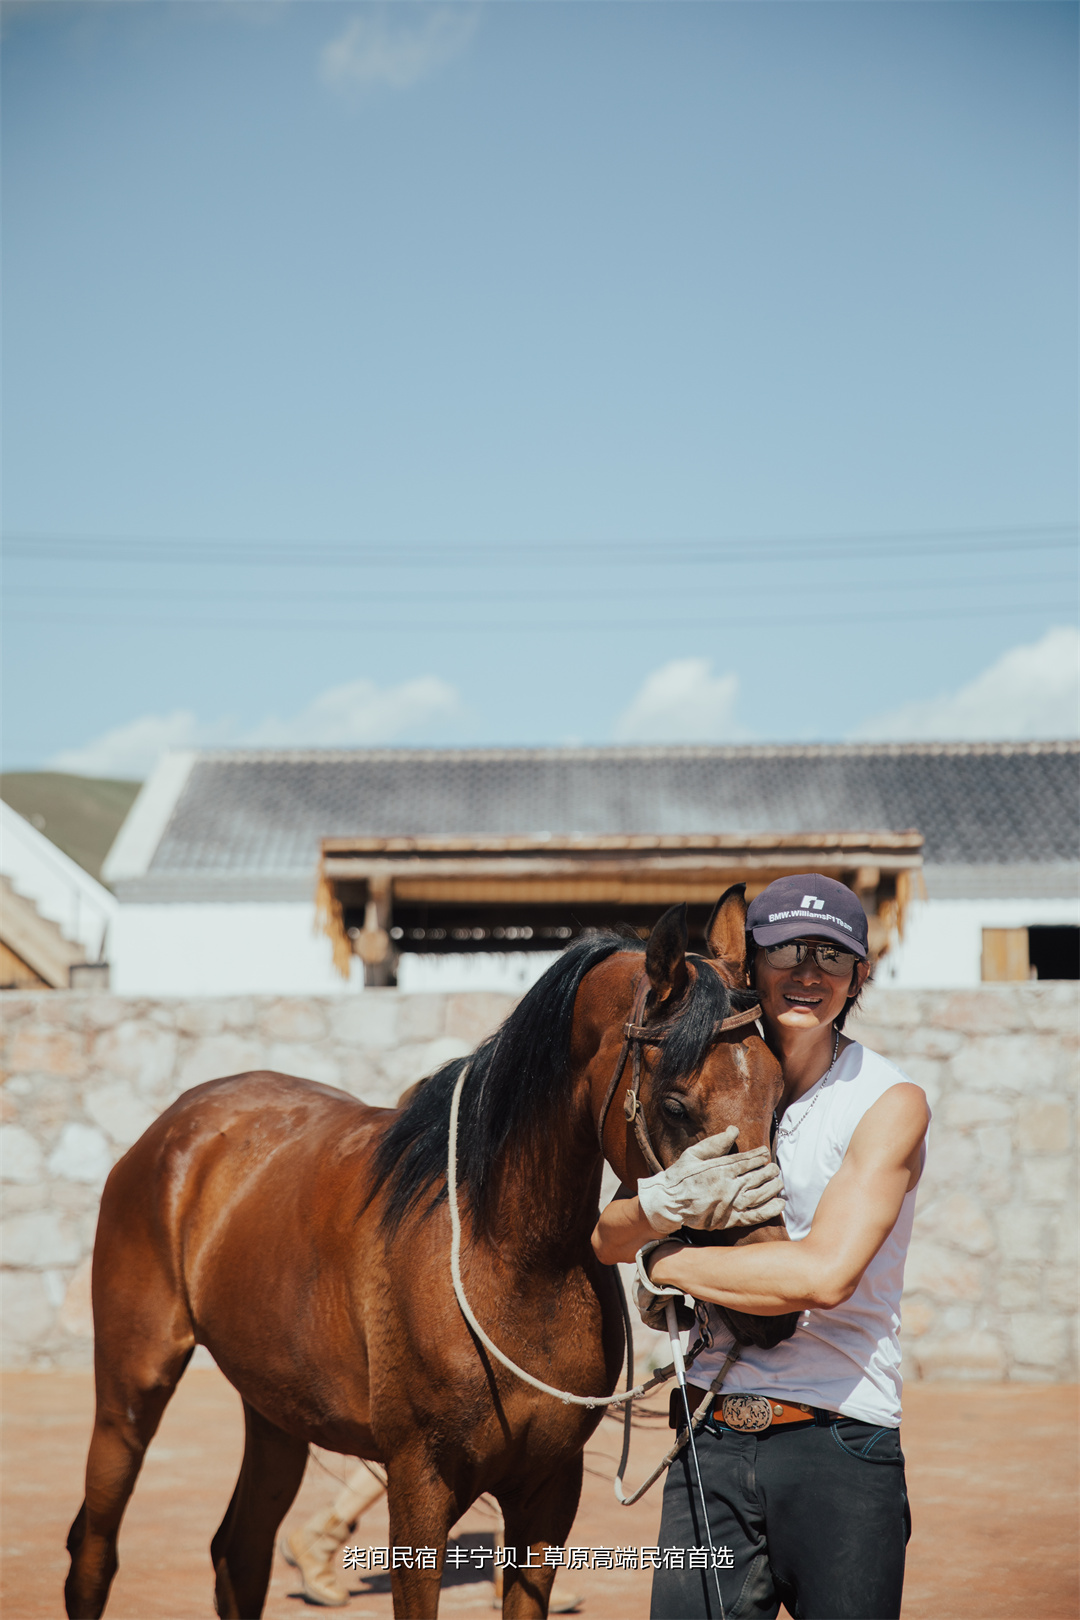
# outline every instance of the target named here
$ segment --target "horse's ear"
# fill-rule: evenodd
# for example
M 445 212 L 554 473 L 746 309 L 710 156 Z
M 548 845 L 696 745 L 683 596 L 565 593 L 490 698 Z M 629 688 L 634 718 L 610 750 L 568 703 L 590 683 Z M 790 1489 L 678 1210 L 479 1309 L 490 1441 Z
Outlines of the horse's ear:
M 738 883 L 727 889 L 715 906 L 705 930 L 705 935 L 710 954 L 722 964 L 724 975 L 736 987 L 747 983 L 746 942 L 746 918 L 745 883 Z
M 645 966 L 651 986 L 654 1005 L 679 999 L 684 992 L 689 981 L 685 956 L 688 938 L 685 902 L 668 909 L 656 923 L 649 937 L 646 949 Z

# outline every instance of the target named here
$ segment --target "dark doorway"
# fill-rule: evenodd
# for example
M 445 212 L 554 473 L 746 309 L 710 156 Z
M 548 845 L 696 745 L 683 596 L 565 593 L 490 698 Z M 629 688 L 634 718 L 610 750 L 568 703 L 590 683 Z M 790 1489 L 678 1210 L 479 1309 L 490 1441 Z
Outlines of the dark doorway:
M 425 954 L 562 950 L 586 929 L 621 926 L 644 939 L 668 906 L 662 902 L 627 905 L 612 903 L 546 903 L 524 902 L 496 904 L 408 902 L 394 897 L 391 936 L 398 951 Z M 704 933 L 713 905 L 691 903 L 687 909 L 691 950 L 706 951 Z M 345 903 L 344 918 L 346 929 L 363 926 L 363 907 Z
M 1029 942 L 1029 960 L 1034 976 L 1041 980 L 1080 980 L 1080 928 L 1073 926 L 1036 926 L 1028 928 Z

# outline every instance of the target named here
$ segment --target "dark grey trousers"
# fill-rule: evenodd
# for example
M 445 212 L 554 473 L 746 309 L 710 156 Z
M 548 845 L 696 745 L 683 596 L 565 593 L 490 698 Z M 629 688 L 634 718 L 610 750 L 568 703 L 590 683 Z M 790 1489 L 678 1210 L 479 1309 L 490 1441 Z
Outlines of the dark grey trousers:
M 737 1433 L 708 1420 L 696 1439 L 713 1543 L 727 1569 L 675 1568 L 670 1555 L 654 1575 L 650 1620 L 720 1620 L 717 1577 L 726 1620 L 775 1620 L 782 1601 L 795 1620 L 896 1620 L 900 1613 L 906 1545 L 910 1524 L 899 1432 L 840 1416 L 827 1423 L 777 1427 L 757 1435 Z M 659 1544 L 661 1549 L 707 1547 L 696 1480 L 688 1446 L 671 1466 L 665 1486 Z

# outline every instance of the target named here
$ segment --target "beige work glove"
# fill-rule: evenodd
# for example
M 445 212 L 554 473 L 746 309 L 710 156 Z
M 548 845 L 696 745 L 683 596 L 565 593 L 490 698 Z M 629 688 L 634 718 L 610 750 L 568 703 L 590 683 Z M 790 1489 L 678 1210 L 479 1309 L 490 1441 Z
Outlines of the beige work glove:
M 694 1325 L 694 1314 L 685 1306 L 683 1289 L 656 1284 L 651 1280 L 649 1268 L 657 1250 L 661 1247 L 661 1240 L 656 1239 L 643 1246 L 636 1255 L 637 1276 L 634 1286 L 635 1303 L 643 1324 L 656 1331 L 667 1333 L 666 1305 L 669 1299 L 675 1301 L 679 1330 L 684 1332 Z M 672 1253 L 675 1244 L 669 1241 L 664 1244 L 665 1252 Z M 686 1240 L 674 1240 L 681 1243 Z
M 754 1226 L 782 1213 L 784 1207 L 782 1174 L 766 1146 L 735 1155 L 728 1151 L 739 1133 L 734 1125 L 689 1147 L 666 1170 L 638 1181 L 637 1194 L 640 1208 L 654 1231 L 665 1236 L 683 1227 L 707 1230 Z

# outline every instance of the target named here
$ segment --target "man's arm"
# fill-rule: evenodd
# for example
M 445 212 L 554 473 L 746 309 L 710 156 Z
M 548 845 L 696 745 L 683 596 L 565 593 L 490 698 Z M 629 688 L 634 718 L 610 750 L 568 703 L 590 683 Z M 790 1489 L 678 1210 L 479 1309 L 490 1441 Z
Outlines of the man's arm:
M 639 1249 L 658 1236 L 641 1210 L 637 1196 L 630 1187 L 623 1185 L 601 1213 L 591 1239 L 594 1252 L 602 1263 L 633 1262 Z
M 669 1254 L 659 1250 L 650 1270 L 654 1282 L 683 1288 L 687 1294 L 737 1310 L 765 1316 L 812 1308 L 833 1308 L 849 1298 L 894 1225 L 906 1193 L 918 1182 L 922 1147 L 930 1116 L 922 1089 L 906 1081 L 890 1088 L 867 1112 L 855 1130 L 841 1166 L 824 1191 L 807 1238 L 789 1243 L 760 1243 L 736 1249 L 674 1247 Z

